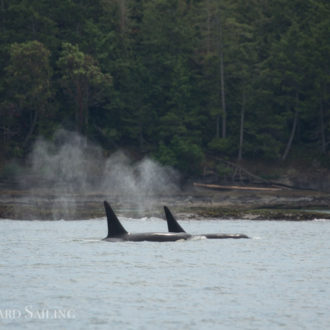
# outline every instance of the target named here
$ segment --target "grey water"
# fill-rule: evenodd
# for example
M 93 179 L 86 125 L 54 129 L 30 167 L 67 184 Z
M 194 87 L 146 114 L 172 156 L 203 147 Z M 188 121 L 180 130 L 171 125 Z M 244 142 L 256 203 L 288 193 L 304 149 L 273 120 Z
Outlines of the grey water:
M 106 235 L 106 222 L 104 218 L 84 221 L 22 221 L 0 220 L 0 328 L 18 329 L 189 329 L 325 329 L 330 327 L 330 221 L 321 221 L 302 222 L 193 220 L 181 221 L 182 226 L 192 234 L 221 232 L 226 233 L 245 233 L 253 239 L 231 240 L 209 240 L 203 239 L 174 242 L 125 242 L 113 243 L 100 240 Z M 154 218 L 131 219 L 121 218 L 123 224 L 130 232 L 166 231 L 166 223 L 160 219 Z

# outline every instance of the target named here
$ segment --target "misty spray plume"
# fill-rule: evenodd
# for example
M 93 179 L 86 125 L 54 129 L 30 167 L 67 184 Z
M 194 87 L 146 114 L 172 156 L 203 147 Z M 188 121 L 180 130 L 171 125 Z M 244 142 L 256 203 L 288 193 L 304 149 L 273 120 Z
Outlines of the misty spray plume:
M 29 175 L 25 177 L 24 183 L 32 192 L 41 189 L 46 189 L 48 201 L 52 209 L 52 215 L 54 219 L 63 218 L 76 218 L 77 206 L 98 196 L 101 208 L 103 198 L 139 212 L 142 213 L 153 208 L 159 197 L 169 195 L 178 191 L 177 181 L 179 176 L 176 171 L 171 168 L 162 166 L 156 162 L 148 158 L 135 162 L 122 151 L 117 151 L 109 157 L 105 157 L 101 148 L 90 142 L 85 138 L 76 133 L 69 132 L 61 129 L 55 135 L 52 141 L 46 141 L 42 139 L 38 139 L 29 157 Z

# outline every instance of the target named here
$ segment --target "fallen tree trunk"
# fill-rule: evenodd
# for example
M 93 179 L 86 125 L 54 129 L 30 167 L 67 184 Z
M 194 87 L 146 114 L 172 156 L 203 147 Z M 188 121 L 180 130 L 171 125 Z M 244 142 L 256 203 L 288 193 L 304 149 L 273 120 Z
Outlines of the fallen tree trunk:
M 208 188 L 211 189 L 215 189 L 238 190 L 249 190 L 268 191 L 277 191 L 282 190 L 282 188 L 272 187 L 254 187 L 242 186 L 226 185 L 208 184 L 198 183 L 194 183 L 192 184 L 196 187 Z

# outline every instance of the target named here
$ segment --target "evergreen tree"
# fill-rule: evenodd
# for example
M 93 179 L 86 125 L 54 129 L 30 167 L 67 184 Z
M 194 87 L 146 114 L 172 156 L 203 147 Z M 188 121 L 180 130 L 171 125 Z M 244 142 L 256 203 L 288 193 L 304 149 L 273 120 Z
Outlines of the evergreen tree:
M 89 110 L 90 105 L 96 103 L 100 97 L 103 97 L 102 93 L 108 88 L 111 82 L 111 75 L 102 73 L 97 63 L 91 56 L 87 55 L 80 51 L 78 46 L 74 46 L 69 43 L 64 43 L 62 47 L 62 51 L 59 59 L 57 63 L 61 73 L 60 82 L 65 91 L 69 97 L 68 103 L 73 103 L 76 130 L 87 135 L 90 117 Z
M 8 135 L 15 138 L 16 143 L 14 149 L 16 154 L 21 154 L 29 144 L 34 134 L 42 133 L 47 124 L 46 119 L 52 115 L 48 112 L 50 108 L 48 103 L 51 96 L 51 88 L 50 84 L 51 74 L 51 69 L 49 63 L 50 52 L 43 44 L 37 41 L 30 41 L 23 43 L 15 43 L 11 45 L 9 62 L 6 68 L 6 81 L 7 99 L 1 104 L 1 108 L 3 124 L 2 129 L 6 141 Z M 12 143 L 9 143 L 8 147 L 12 148 Z

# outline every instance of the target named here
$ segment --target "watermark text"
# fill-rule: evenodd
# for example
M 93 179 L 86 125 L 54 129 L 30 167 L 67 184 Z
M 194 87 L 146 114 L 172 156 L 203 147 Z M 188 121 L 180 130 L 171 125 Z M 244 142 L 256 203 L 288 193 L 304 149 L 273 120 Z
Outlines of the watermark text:
M 75 319 L 76 317 L 75 311 L 72 309 L 50 308 L 44 308 L 38 309 L 30 305 L 28 305 L 21 309 L 0 309 L 0 320 L 16 320 L 21 319 L 30 320 L 34 319 L 35 320 L 50 320 L 71 319 Z

